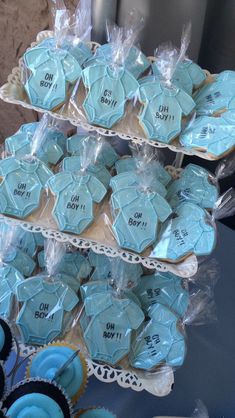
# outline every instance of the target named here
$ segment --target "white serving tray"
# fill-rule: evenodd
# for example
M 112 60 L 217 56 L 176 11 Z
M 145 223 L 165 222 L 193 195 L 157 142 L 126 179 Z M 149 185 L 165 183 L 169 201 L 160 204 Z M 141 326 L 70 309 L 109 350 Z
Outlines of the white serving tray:
M 133 111 L 129 116 L 127 111 L 127 114 L 123 120 L 116 124 L 114 129 L 105 129 L 97 126 L 93 126 L 88 123 L 87 122 L 84 116 L 77 112 L 71 113 L 71 106 L 65 105 L 62 109 L 52 112 L 46 112 L 57 118 L 63 120 L 67 120 L 75 126 L 78 126 L 91 131 L 96 131 L 102 135 L 109 136 L 118 136 L 122 139 L 131 141 L 138 144 L 142 144 L 147 143 L 153 147 L 162 148 L 167 148 L 174 152 L 180 152 L 187 155 L 194 155 L 207 160 L 215 160 L 215 157 L 205 152 L 192 149 L 186 149 L 180 145 L 177 139 L 170 144 L 165 144 L 161 142 L 149 140 L 145 137 L 144 133 L 137 121 L 136 115 L 133 116 Z M 21 81 L 21 77 L 22 59 L 20 59 L 18 67 L 13 68 L 12 72 L 8 77 L 8 81 L 0 89 L 0 97 L 3 101 L 23 106 L 23 107 L 34 110 L 38 112 L 44 113 L 47 111 L 31 105 L 27 100 Z M 31 47 L 34 46 L 46 38 L 53 36 L 53 32 L 49 31 L 42 31 L 37 35 L 36 42 L 31 43 Z

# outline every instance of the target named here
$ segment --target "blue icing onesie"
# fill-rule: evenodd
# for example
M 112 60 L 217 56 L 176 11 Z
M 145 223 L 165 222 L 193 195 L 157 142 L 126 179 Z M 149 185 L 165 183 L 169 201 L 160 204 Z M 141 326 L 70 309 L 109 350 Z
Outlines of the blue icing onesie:
M 183 288 L 182 283 L 182 279 L 176 276 L 171 273 L 164 273 L 156 272 L 155 274 L 144 276 L 142 277 L 138 286 L 134 290 L 134 291 L 141 303 L 142 309 L 147 313 L 151 307 L 157 303 L 159 303 L 166 306 L 176 313 L 178 316 L 183 317 L 185 314 L 189 304 L 189 292 Z
M 179 139 L 180 139 L 180 144 L 188 148 L 194 148 L 207 151 L 209 153 L 217 157 L 221 156 L 235 146 L 235 110 L 231 111 L 224 112 L 220 117 L 203 116 L 196 118 L 194 122 L 187 127 L 181 134 Z
M 182 89 L 174 87 L 168 87 L 162 84 L 153 77 L 147 77 L 140 82 L 139 95 L 139 100 L 143 105 L 139 115 L 139 119 L 147 138 L 159 140 L 165 143 L 170 143 L 172 139 L 176 137 L 180 133 L 181 129 L 182 116 L 187 116 L 191 113 L 195 106 L 193 99 L 185 92 Z
M 30 394 L 20 396 L 15 400 L 7 411 L 7 416 L 13 418 L 25 417 L 50 418 L 65 418 L 64 413 L 58 403 L 53 399 L 49 396 L 39 393 L 28 393 Z
M 64 40 L 64 41 L 61 48 L 70 52 L 82 68 L 84 64 L 85 64 L 87 60 L 91 59 L 93 55 L 91 49 L 83 42 L 78 42 L 77 45 L 73 45 L 73 44 Z M 41 42 L 35 47 L 44 47 L 54 49 L 56 46 L 55 39 L 53 38 L 47 38 Z
M 76 59 L 70 53 L 65 50 L 59 49 L 50 49 L 46 47 L 37 47 L 26 51 L 23 58 L 26 66 L 30 71 L 31 73 L 24 86 L 31 104 L 46 110 L 51 110 L 61 105 L 66 99 L 68 92 L 68 83 L 74 83 L 81 75 L 82 70 Z
M 146 178 L 146 185 L 148 189 L 158 193 L 159 194 L 163 197 L 165 197 L 167 193 L 167 191 L 164 185 L 159 181 L 158 181 L 156 177 L 148 176 L 148 173 L 144 172 L 132 172 L 130 176 L 130 172 L 123 172 L 111 178 L 110 185 L 111 189 L 112 187 L 113 192 L 115 192 L 123 188 L 127 187 L 136 186 L 134 187 L 140 188 L 142 184 L 145 184 L 144 178 L 145 180 Z
M 194 164 L 188 164 L 184 169 L 181 174 L 180 178 L 176 180 L 169 186 L 168 191 L 167 198 L 172 208 L 176 207 L 181 203 L 188 201 L 197 204 L 203 208 L 210 209 L 214 207 L 216 202 L 218 198 L 218 190 L 216 186 L 210 180 L 211 176 L 207 170 L 201 167 Z
M 143 164 L 145 169 L 145 174 L 151 176 L 154 174 L 158 181 L 159 181 L 165 186 L 171 181 L 171 177 L 167 170 L 161 165 L 159 161 L 155 160 L 152 161 L 145 164 L 141 161 L 142 160 L 135 157 L 128 157 L 118 160 L 115 164 L 115 168 L 117 172 L 117 174 L 120 174 L 124 172 L 134 171 L 138 171 L 138 168 L 142 162 L 142 166 Z
M 108 256 L 101 254 L 94 253 L 91 249 L 88 256 L 91 267 L 95 268 L 91 276 L 91 280 L 106 280 L 112 279 L 112 261 Z M 131 264 L 124 261 L 120 259 L 118 263 L 118 268 L 119 272 L 121 271 L 123 279 L 126 280 L 126 279 L 134 285 L 137 284 L 143 272 L 142 268 L 140 264 Z
M 132 344 L 129 359 L 131 366 L 139 369 L 150 370 L 162 363 L 165 363 L 170 366 L 174 367 L 181 366 L 184 361 L 186 353 L 186 346 L 184 337 L 178 328 L 178 317 L 166 307 L 160 304 L 156 304 L 151 309 L 149 313 L 151 320 L 144 323 L 141 326 L 138 330 Z
M 32 139 L 35 132 L 40 122 L 31 123 L 22 125 L 18 132 L 11 136 L 5 139 L 5 148 L 8 153 L 18 158 L 18 159 L 23 157 L 26 155 L 31 153 Z M 65 143 L 66 139 L 63 133 L 55 129 L 49 128 L 45 140 L 37 152 L 37 157 L 46 164 L 56 164 L 60 160 L 64 153 L 65 147 Z
M 3 257 L 5 263 L 9 264 L 14 267 L 24 276 L 31 276 L 36 266 L 36 264 L 34 260 L 26 253 L 24 253 L 21 249 L 11 246 L 9 246 L 6 252 Z
M 62 257 L 60 261 L 56 267 L 56 272 L 62 274 L 66 274 L 71 276 L 78 280 L 78 287 L 81 280 L 87 278 L 91 271 L 91 267 L 88 259 L 81 254 L 77 251 L 75 252 L 66 252 Z M 45 256 L 44 251 L 41 251 L 38 255 L 38 259 L 40 267 L 45 269 Z
M 31 361 L 28 369 L 30 378 L 40 378 L 45 379 L 50 381 L 54 379 L 56 374 L 63 365 L 71 358 L 75 351 L 69 346 L 64 345 L 64 346 L 52 345 L 38 351 L 33 357 Z M 62 387 L 65 391 L 68 397 L 73 400 L 76 400 L 76 396 L 81 389 L 83 383 L 86 378 L 83 365 L 78 354 L 66 368 L 62 374 L 56 379 L 56 383 Z
M 77 134 L 76 134 L 66 139 L 68 140 L 67 141 L 67 152 L 72 155 L 82 155 L 84 151 L 84 140 L 89 140 L 89 145 L 95 144 L 94 145 L 94 147 L 96 147 L 98 143 L 97 138 L 91 135 Z M 107 142 L 102 142 L 101 146 L 97 155 L 97 162 L 103 165 L 108 167 L 112 167 L 118 158 L 118 155 L 112 146 Z
M 147 57 L 143 53 L 142 51 L 137 48 L 138 47 L 133 46 L 130 50 L 128 55 L 125 60 L 124 65 L 125 69 L 131 73 L 137 79 L 142 74 L 150 67 L 150 63 Z M 108 43 L 97 48 L 94 55 L 90 60 L 86 62 L 86 66 L 94 65 L 98 65 L 100 63 L 105 63 L 110 64 L 112 57 L 112 44 Z
M 13 267 L 9 265 L 4 265 L 4 264 L 0 266 L 0 316 L 5 318 L 10 319 L 12 311 L 14 299 L 14 295 L 16 295 L 16 291 L 17 285 L 24 281 L 24 278 L 19 271 L 18 271 Z
M 172 78 L 172 83 L 176 86 L 184 90 L 187 94 L 192 95 L 193 89 L 198 87 L 206 80 L 206 75 L 204 71 L 195 63 L 188 59 L 184 59 L 186 60 L 180 62 L 177 66 Z M 157 77 L 159 77 L 159 71 L 157 67 L 157 63 L 155 61 L 152 65 L 153 74 Z
M 144 314 L 136 303 L 129 299 L 118 299 L 106 292 L 106 293 L 95 294 L 85 299 L 85 306 L 86 314 L 92 318 L 84 334 L 84 338 L 88 349 L 92 359 L 105 362 L 114 365 L 120 361 L 130 351 L 131 336 L 132 330 L 138 328 L 144 319 Z
M 211 115 L 215 112 L 217 112 L 227 108 L 230 110 L 235 109 L 235 71 L 224 71 L 215 77 L 215 82 L 207 84 L 195 94 L 194 98 L 196 105 L 196 111 L 198 115 Z
M 97 280 L 93 281 L 91 278 L 91 280 L 81 286 L 80 289 L 81 297 L 83 301 L 88 297 L 95 295 L 93 294 L 110 292 L 113 290 L 112 287 L 107 280 Z
M 14 246 L 20 249 L 26 254 L 30 256 L 32 258 L 35 256 L 37 249 L 38 244 L 36 238 L 35 234 L 30 231 L 25 230 L 20 226 L 14 226 L 14 230 L 12 232 L 12 229 L 10 225 L 4 222 L 4 220 L 0 220 L 0 248 L 4 248 L 3 247 L 5 241 L 5 237 L 13 232 L 14 242 Z
M 100 203 L 104 197 L 107 191 L 101 182 L 95 177 L 91 175 L 81 176 L 77 176 L 67 172 L 60 172 L 51 178 L 48 183 L 48 186 L 53 194 L 55 194 L 56 198 L 52 214 L 61 230 L 79 234 L 85 230 L 94 220 L 94 203 Z
M 162 259 L 177 261 L 190 254 L 193 253 L 199 256 L 204 255 L 209 255 L 212 251 L 215 245 L 216 239 L 216 230 L 208 221 L 208 214 L 205 210 L 194 204 L 189 202 L 184 202 L 175 209 L 176 217 L 168 221 L 162 226 L 157 243 L 154 248 L 150 256 Z
M 102 126 L 106 128 L 110 128 L 122 118 L 124 117 L 125 111 L 125 106 L 127 101 L 133 99 L 138 90 L 138 83 L 134 77 L 129 72 L 122 68 L 116 71 L 106 64 L 100 64 L 98 65 L 85 68 L 82 73 L 83 82 L 88 91 L 83 106 L 87 119 L 89 123 Z
M 149 246 L 156 240 L 158 221 L 164 222 L 170 215 L 172 211 L 168 203 L 163 197 L 156 193 L 146 193 L 133 187 L 131 188 L 124 188 L 112 194 L 111 200 L 113 209 L 117 215 L 113 224 L 112 228 L 119 245 L 124 248 L 136 251 L 136 252 L 140 253 Z
M 32 162 L 25 160 L 18 160 L 14 157 L 10 157 L 0 161 L 0 175 L 3 179 L 3 180 L 0 186 L 0 212 L 6 214 L 24 218 L 36 210 L 40 204 L 41 195 L 47 181 L 53 174 L 40 160 L 34 158 Z
M 105 187 L 107 189 L 109 186 L 111 176 L 109 172 L 106 168 L 106 167 L 101 164 L 90 163 L 84 171 L 88 174 L 95 176 Z M 83 166 L 81 157 L 79 156 L 70 156 L 72 157 L 67 157 L 63 159 L 62 166 L 62 170 L 65 171 L 80 175 L 79 174 L 79 172 L 82 171 Z
M 79 300 L 75 292 L 61 282 L 56 280 L 51 282 L 43 275 L 39 275 L 25 280 L 24 282 L 17 286 L 17 300 L 22 303 L 16 322 L 22 337 L 24 343 L 35 345 L 40 345 L 47 344 L 60 335 L 65 329 L 67 325 L 65 315 L 73 310 L 78 303 Z

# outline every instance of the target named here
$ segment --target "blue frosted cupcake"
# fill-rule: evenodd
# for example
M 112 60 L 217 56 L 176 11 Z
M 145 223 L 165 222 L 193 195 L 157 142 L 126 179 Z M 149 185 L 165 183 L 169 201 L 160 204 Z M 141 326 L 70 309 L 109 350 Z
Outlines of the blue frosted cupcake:
M 27 369 L 26 376 L 28 378 L 42 378 L 50 381 L 54 379 L 56 373 L 71 357 L 77 349 L 78 347 L 70 345 L 64 342 L 56 342 L 38 350 L 31 359 Z M 83 355 L 79 352 L 70 364 L 66 368 L 62 374 L 56 379 L 56 383 L 62 387 L 69 398 L 74 404 L 84 392 L 87 382 L 87 366 Z
M 0 319 L 0 361 L 1 361 L 5 362 L 7 359 L 12 349 L 13 343 L 13 338 L 11 330 L 7 322 L 1 318 Z
M 63 392 L 61 388 L 57 387 L 54 383 L 37 379 L 31 379 L 20 383 L 11 390 L 3 401 L 2 408 L 5 412 L 7 417 L 16 418 L 30 417 L 45 418 L 72 418 L 72 409 L 69 401 Z

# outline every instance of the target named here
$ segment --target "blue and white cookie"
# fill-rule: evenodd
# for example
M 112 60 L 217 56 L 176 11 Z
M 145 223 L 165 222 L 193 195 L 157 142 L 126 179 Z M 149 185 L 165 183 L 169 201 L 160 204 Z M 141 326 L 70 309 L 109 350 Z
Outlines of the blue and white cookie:
M 234 149 L 235 145 L 235 110 L 223 112 L 219 117 L 206 116 L 201 116 L 197 118 L 183 130 L 179 138 L 180 144 L 187 148 L 192 148 L 209 153 L 211 155 L 216 158 L 221 157 Z
M 179 328 L 179 317 L 165 306 L 160 304 L 156 304 L 150 309 L 149 314 L 150 320 L 144 322 L 136 332 L 132 341 L 131 352 L 129 356 L 129 360 L 132 367 L 145 370 L 151 370 L 162 364 L 166 364 L 173 367 L 181 366 L 184 361 L 186 353 L 186 345 L 184 336 Z
M 204 168 L 194 164 L 188 164 L 182 171 L 179 179 L 173 181 L 170 185 L 168 189 L 167 198 L 172 208 L 176 208 L 180 203 L 186 202 L 190 202 L 198 205 L 203 208 L 208 209 L 212 209 L 215 205 L 218 198 L 218 189 L 216 185 L 212 181 L 212 177 L 210 173 Z
M 170 309 L 177 314 L 177 316 L 183 317 L 185 314 L 189 304 L 189 292 L 183 286 L 182 279 L 178 277 L 171 273 L 164 273 L 156 272 L 155 274 L 143 276 L 142 277 L 137 287 L 133 290 L 137 296 L 141 304 L 142 308 L 146 313 L 150 310 L 152 306 L 158 303 L 166 306 Z
M 196 105 L 196 109 L 197 115 L 209 115 L 226 110 L 231 110 L 235 109 L 235 71 L 224 71 L 214 77 L 214 82 L 207 84 L 195 94 L 194 98 Z
M 173 262 L 177 262 L 189 255 L 193 253 L 198 256 L 209 255 L 214 249 L 216 242 L 216 231 L 215 227 L 211 222 L 209 215 L 206 211 L 197 205 L 187 202 L 178 206 L 175 210 L 175 214 L 176 216 L 163 224 L 156 244 L 150 256 L 156 258 Z

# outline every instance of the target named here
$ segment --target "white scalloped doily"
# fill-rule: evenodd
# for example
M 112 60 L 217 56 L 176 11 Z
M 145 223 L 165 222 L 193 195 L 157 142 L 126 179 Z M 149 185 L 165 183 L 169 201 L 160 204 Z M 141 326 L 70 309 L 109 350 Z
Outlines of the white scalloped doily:
M 66 114 L 55 112 L 46 111 L 36 107 L 26 102 L 20 91 L 22 87 L 20 74 L 21 72 L 20 67 L 22 64 L 22 59 L 20 59 L 18 67 L 13 68 L 12 73 L 8 77 L 8 82 L 0 88 L 0 97 L 4 102 L 13 103 L 38 112 L 44 113 L 46 112 L 59 119 L 67 120 L 75 126 L 79 126 L 87 130 L 95 131 L 105 136 L 118 136 L 122 139 L 132 141 L 139 144 L 143 144 L 146 143 L 154 147 L 161 148 L 167 148 L 174 152 L 180 152 L 189 155 L 194 155 L 207 160 L 215 160 L 215 157 L 204 152 L 193 149 L 187 149 L 179 145 L 167 144 L 161 142 L 149 140 L 138 136 L 134 136 L 121 132 L 90 125 L 90 124 L 83 121 L 78 118 L 75 118 Z M 46 38 L 53 36 L 53 32 L 49 31 L 41 31 L 37 36 L 37 40 L 30 45 L 34 46 Z
M 131 388 L 131 389 L 139 392 L 145 390 L 156 396 L 160 397 L 168 395 L 171 392 L 174 381 L 174 374 L 172 368 L 164 366 L 156 373 L 146 373 L 139 370 L 134 371 L 114 368 L 108 365 L 99 364 L 87 358 L 88 370 L 88 376 L 94 375 L 98 380 L 104 383 L 115 383 L 124 388 Z M 35 348 L 31 346 L 26 346 L 23 344 L 19 344 L 20 352 L 20 357 L 24 358 L 29 356 L 35 352 Z
M 0 214 L 0 219 L 4 219 L 6 223 L 14 225 L 19 225 L 24 229 L 36 233 L 41 233 L 46 238 L 53 238 L 58 241 L 71 244 L 77 248 L 86 249 L 90 248 L 95 252 L 99 254 L 104 254 L 110 257 L 120 257 L 126 262 L 135 264 L 140 263 L 149 269 L 155 269 L 162 272 L 166 272 L 169 271 L 183 278 L 188 278 L 196 274 L 198 266 L 196 255 L 191 255 L 181 262 L 176 264 L 163 262 L 153 258 L 143 256 L 120 249 L 114 248 L 92 240 L 83 239 L 78 236 L 65 233 L 59 231 L 46 228 L 33 223 L 11 218 Z

